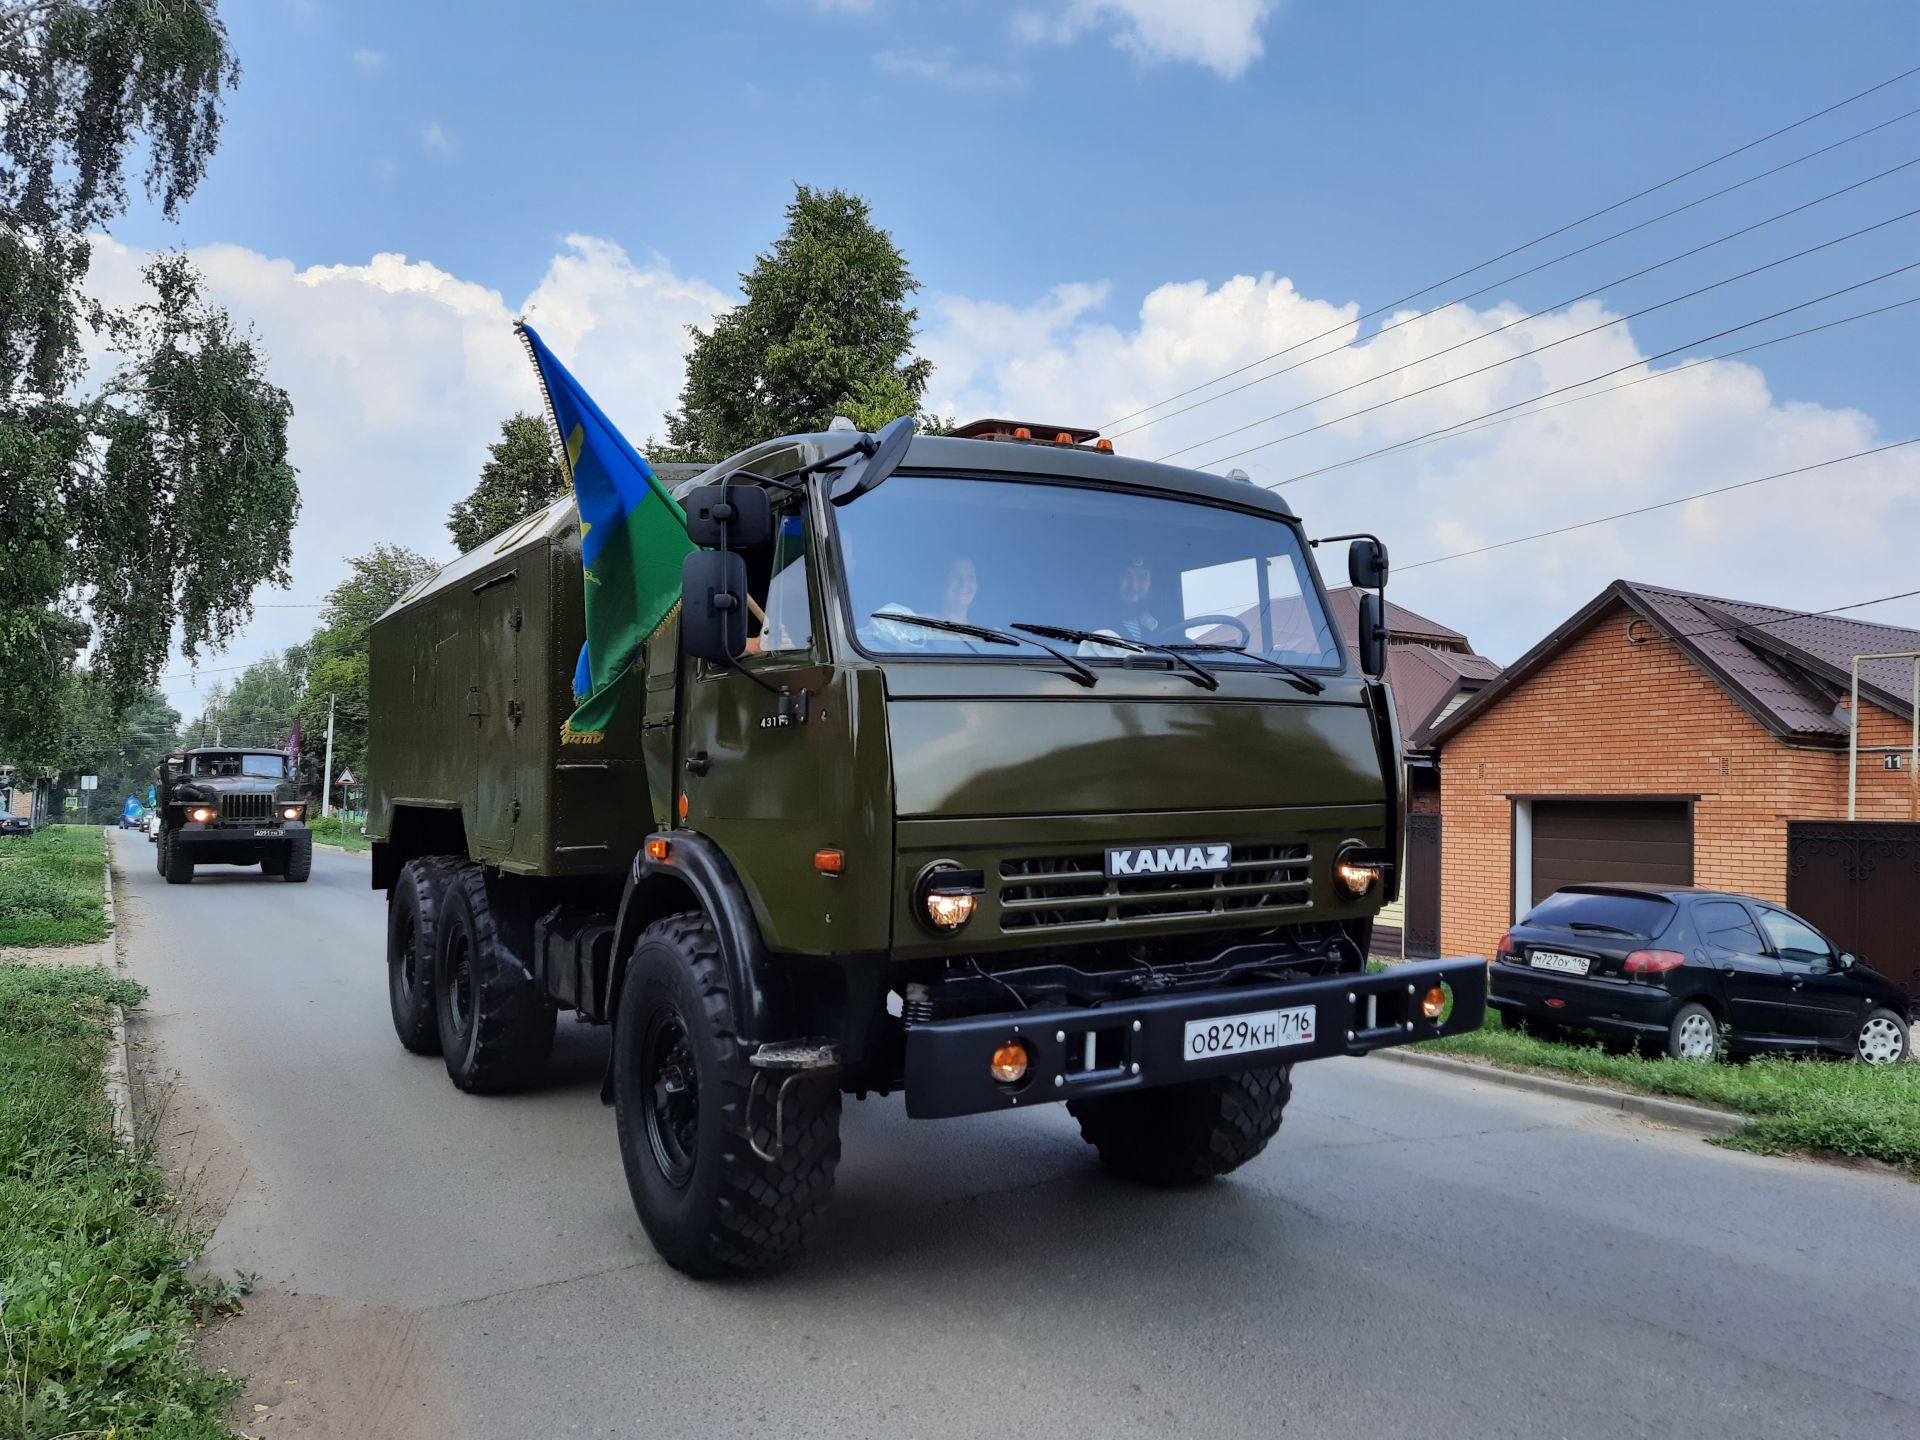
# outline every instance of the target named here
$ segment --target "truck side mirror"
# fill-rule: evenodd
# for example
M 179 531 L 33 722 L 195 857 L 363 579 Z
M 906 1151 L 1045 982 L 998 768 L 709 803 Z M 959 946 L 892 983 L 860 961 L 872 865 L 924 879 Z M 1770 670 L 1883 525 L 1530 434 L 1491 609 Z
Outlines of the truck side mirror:
M 1361 596 L 1358 608 L 1356 645 L 1362 669 L 1369 676 L 1378 680 L 1386 671 L 1388 631 L 1384 619 L 1384 602 L 1378 593 L 1370 592 Z
M 1351 584 L 1357 588 L 1379 590 L 1387 583 L 1389 568 L 1387 550 L 1383 542 L 1372 536 L 1354 539 L 1349 550 L 1349 573 Z
M 859 448 L 862 452 L 834 479 L 829 498 L 834 506 L 843 506 L 876 488 L 889 477 L 905 458 L 915 432 L 915 419 L 910 416 L 902 416 L 890 422 L 873 435 L 865 438 Z
M 701 551 L 687 555 L 683 563 L 683 589 L 680 634 L 683 651 L 694 658 L 726 663 L 738 657 L 746 649 L 748 580 L 745 560 L 733 551 Z
M 771 505 L 766 491 L 755 484 L 722 484 L 697 487 L 689 493 L 686 506 L 688 536 L 694 544 L 706 548 L 750 548 L 768 543 L 772 537 Z

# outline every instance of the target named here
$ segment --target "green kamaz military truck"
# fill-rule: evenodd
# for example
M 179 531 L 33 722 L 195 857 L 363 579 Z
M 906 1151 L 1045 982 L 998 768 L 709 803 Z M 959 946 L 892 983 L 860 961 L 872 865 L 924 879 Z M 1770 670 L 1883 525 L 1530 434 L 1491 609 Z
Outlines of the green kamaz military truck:
M 987 420 L 948 437 L 832 432 L 764 443 L 675 486 L 699 549 L 686 560 L 682 604 L 627 675 L 613 725 L 590 736 L 566 728 L 584 623 L 578 518 L 570 502 L 531 516 L 402 598 L 372 629 L 369 774 L 373 885 L 389 893 L 388 986 L 398 1036 L 470 1091 L 507 1091 L 537 1076 L 563 1010 L 613 1029 L 605 1084 L 636 1209 L 662 1256 L 694 1275 L 754 1268 L 792 1253 L 833 1187 L 842 1099 L 902 1093 L 908 1115 L 932 1119 L 1064 1101 L 1106 1168 L 1151 1184 L 1197 1182 L 1243 1165 L 1277 1132 L 1297 1061 L 1364 1052 L 1477 1027 L 1484 1011 L 1485 961 L 1450 959 L 1366 973 L 1372 916 L 1396 893 L 1404 804 L 1399 741 L 1383 671 L 1385 548 L 1350 536 L 1350 579 L 1365 588 L 1356 660 L 1334 629 L 1309 536 L 1281 498 L 1249 482 L 1118 457 L 1091 432 Z
M 169 884 L 190 884 L 198 864 L 259 865 L 265 874 L 296 883 L 307 882 L 312 869 L 312 832 L 306 827 L 307 801 L 285 754 L 275 749 L 219 747 L 192 748 L 169 756 L 156 771 L 156 796 L 160 825 L 156 841 L 156 865 Z

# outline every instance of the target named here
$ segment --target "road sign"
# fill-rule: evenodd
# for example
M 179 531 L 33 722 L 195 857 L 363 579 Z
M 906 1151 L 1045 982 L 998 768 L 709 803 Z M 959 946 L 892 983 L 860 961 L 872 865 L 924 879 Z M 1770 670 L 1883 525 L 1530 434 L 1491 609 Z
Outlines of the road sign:
M 350 768 L 343 770 L 339 778 L 337 783 L 343 785 L 351 785 L 357 783 Z
M 98 789 L 98 775 L 82 775 L 80 779 L 80 788 L 84 791 L 92 791 Z
M 76 795 L 69 795 L 64 798 L 64 808 L 68 811 L 78 811 L 80 807 L 80 798 Z

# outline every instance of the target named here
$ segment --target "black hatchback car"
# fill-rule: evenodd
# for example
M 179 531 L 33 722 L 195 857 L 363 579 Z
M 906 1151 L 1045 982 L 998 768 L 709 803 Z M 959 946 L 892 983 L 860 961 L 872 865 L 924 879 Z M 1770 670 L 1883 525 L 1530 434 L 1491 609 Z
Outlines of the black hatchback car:
M 1915 1003 L 1897 984 L 1833 945 L 1814 927 L 1781 907 L 1736 894 L 1696 889 L 1623 884 L 1566 886 L 1545 898 L 1500 941 L 1487 1002 L 1504 1017 L 1537 1029 L 1574 1028 L 1630 1039 L 1674 1058 L 1708 1059 L 1724 1051 L 1825 1052 L 1882 1064 L 1907 1058 Z

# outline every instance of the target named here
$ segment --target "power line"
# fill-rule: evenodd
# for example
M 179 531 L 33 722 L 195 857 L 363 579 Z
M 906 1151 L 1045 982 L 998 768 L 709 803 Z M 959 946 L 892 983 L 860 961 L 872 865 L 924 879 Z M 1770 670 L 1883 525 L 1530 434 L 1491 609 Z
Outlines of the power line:
M 1839 614 L 1890 602 L 1920 596 L 1920 590 L 1911 590 L 1821 610 L 1792 612 L 1765 621 L 1750 621 L 1728 626 L 1711 627 L 1699 630 L 1669 633 L 1661 637 L 1670 640 L 1719 633 L 1729 633 L 1787 623 L 1793 620 Z M 1875 622 L 1863 622 L 1884 629 L 1905 629 L 1906 627 L 1885 626 Z
M 1645 276 L 1920 164 L 1918 156 L 1856 182 L 1774 214 L 1625 275 L 1597 284 L 1582 292 L 1545 305 L 1528 314 L 1435 351 L 1279 413 L 1287 414 L 1422 364 Z M 1361 347 L 1358 338 L 1312 355 L 1112 436 L 1117 439 L 1219 401 L 1328 357 Z M 1490 286 L 1430 311 L 1414 313 L 1383 327 L 1367 339 L 1367 349 L 1382 336 L 1398 328 L 1439 314 L 1454 305 L 1497 287 Z M 1197 441 L 1158 458 L 1163 461 L 1213 441 Z M 1213 439 L 1236 433 L 1233 429 Z
M 1669 298 L 1605 320 L 1586 329 L 1517 352 L 1487 364 L 1308 427 L 1251 448 L 1265 448 L 1428 393 L 1432 391 L 1659 311 L 1919 215 L 1919 207 L 1901 214 Z M 1157 463 L 1295 413 L 1464 346 L 1485 336 L 1475 336 L 1414 362 L 1375 375 L 1186 446 L 1155 458 Z M 1493 335 L 1548 312 L 1543 311 L 1485 333 Z M 1204 464 L 1216 464 L 1235 457 L 1230 455 Z
M 1918 65 L 1728 151 L 1445 278 L 1429 284 L 1363 314 L 1357 320 L 1364 321 L 1533 247 L 1737 156 L 1920 73 Z M 1348 321 L 1338 326 L 1146 406 L 1107 422 L 1101 429 L 1106 430 L 1250 369 L 1347 327 Z
M 1201 463 L 1201 468 L 1218 465 L 1235 458 L 1256 452 L 1432 392 L 1463 380 L 1474 377 L 1628 322 L 1803 258 L 1920 214 L 1920 207 L 1842 236 L 1807 248 L 1636 310 L 1612 317 L 1587 328 L 1532 347 L 1470 370 L 1298 430 Z M 1212 438 L 1221 439 L 1289 414 L 1302 407 L 1296 406 L 1230 430 Z M 1896 270 L 1884 273 L 1880 278 L 1901 272 Z
M 1920 267 L 1918 261 L 1880 274 L 1747 322 L 1685 342 L 1649 356 L 1641 357 L 1609 371 L 1561 386 L 1417 436 L 1353 456 L 1334 463 L 1292 475 L 1268 485 L 1267 489 L 1274 489 L 1412 448 L 1435 440 L 1449 437 L 1455 432 L 1522 408 L 1571 390 L 1579 390 L 1611 377 L 1672 356 L 1693 348 L 1816 305 L 1850 292 Z M 1860 313 L 1821 325 L 1729 352 L 1720 357 L 1706 357 L 1706 359 L 1726 358 L 1838 325 L 1883 312 L 1915 301 L 1906 300 Z M 1574 397 L 1578 399 L 1587 399 L 1629 387 L 1622 385 L 1587 396 Z M 1679 366 L 1672 371 L 1646 376 L 1642 380 L 1658 378 L 1690 367 Z M 1558 406 L 1549 406 L 1536 413 L 1543 413 Z M 1643 383 L 1635 380 L 1629 384 Z M 1222 459 L 1237 458 L 1229 456 Z
M 1807 473 L 1920 443 L 1919 436 L 1794 468 L 1708 489 L 1662 501 L 1473 548 L 1396 567 L 1400 571 L 1416 569 L 1473 556 L 1669 508 L 1695 500 Z

